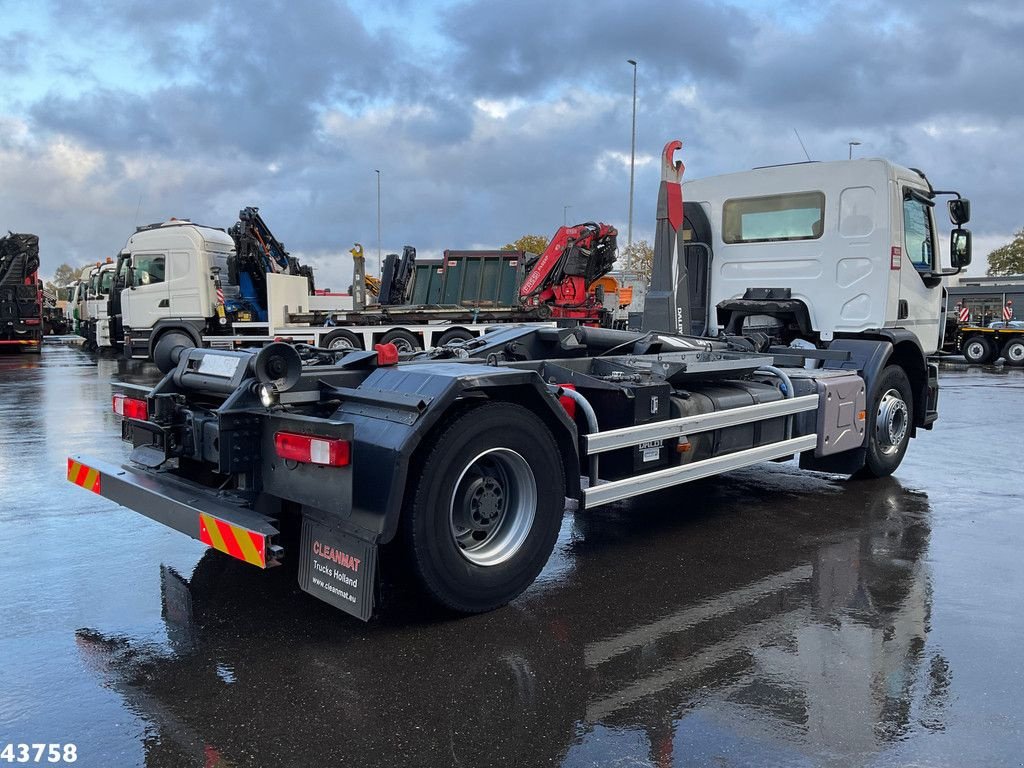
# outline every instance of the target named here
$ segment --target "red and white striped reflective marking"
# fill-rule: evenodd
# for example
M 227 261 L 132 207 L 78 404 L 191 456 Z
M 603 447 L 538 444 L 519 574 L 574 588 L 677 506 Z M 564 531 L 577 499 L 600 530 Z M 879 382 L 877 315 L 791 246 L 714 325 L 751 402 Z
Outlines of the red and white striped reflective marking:
M 970 310 L 966 307 L 961 307 L 959 310 L 959 322 L 964 323 L 968 322 L 970 317 Z
M 1013 309 L 1011 305 L 1006 305 L 1003 310 L 1003 317 L 1004 321 L 1009 321 L 1013 319 Z

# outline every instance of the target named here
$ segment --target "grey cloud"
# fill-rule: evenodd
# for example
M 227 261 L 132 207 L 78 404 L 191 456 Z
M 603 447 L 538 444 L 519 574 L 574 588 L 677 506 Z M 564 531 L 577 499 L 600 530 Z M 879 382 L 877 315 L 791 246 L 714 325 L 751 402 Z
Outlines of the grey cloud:
M 9 75 L 21 74 L 27 72 L 30 66 L 32 49 L 36 42 L 36 37 L 25 32 L 19 31 L 4 35 L 0 35 L 0 72 Z
M 639 59 L 645 79 L 652 73 L 661 83 L 683 74 L 728 77 L 741 69 L 745 41 L 755 29 L 751 20 L 736 8 L 695 0 L 684 0 L 671 3 L 624 3 L 617 0 L 574 0 L 554 3 L 549 0 L 531 0 L 494 4 L 481 2 L 457 5 L 448 15 L 443 28 L 457 48 L 452 75 L 466 81 L 475 92 L 493 95 L 536 94 L 555 83 L 588 83 L 609 81 L 611 73 L 624 83 L 627 58 Z
M 392 33 L 369 32 L 345 5 L 275 3 L 258 10 L 239 1 L 198 5 L 176 20 L 166 7 L 143 3 L 112 6 L 106 14 L 76 4 L 60 10 L 67 23 L 114 23 L 138 48 L 138 64 L 158 73 L 160 85 L 147 92 L 122 92 L 102 83 L 78 96 L 54 93 L 41 96 L 27 113 L 39 148 L 59 134 L 105 154 L 103 163 L 82 186 L 53 192 L 58 179 L 32 177 L 42 148 L 25 150 L 24 162 L 7 173 L 25 175 L 14 194 L 0 200 L 0 225 L 39 230 L 47 269 L 77 253 L 92 258 L 117 251 L 138 219 L 152 222 L 175 214 L 226 227 L 243 205 L 259 205 L 275 231 L 293 252 L 314 254 L 332 288 L 347 286 L 347 247 L 358 239 L 375 255 L 376 193 L 374 167 L 383 170 L 384 248 L 397 251 L 406 242 L 426 251 L 504 243 L 526 232 L 553 233 L 567 204 L 573 220 L 597 218 L 625 228 L 629 171 L 619 161 L 598 162 L 608 152 L 629 152 L 630 106 L 628 56 L 640 59 L 639 151 L 655 157 L 668 138 L 682 137 L 689 178 L 804 158 L 791 129 L 797 126 L 815 159 L 844 158 L 849 137 L 865 141 L 859 151 L 926 168 L 936 183 L 960 188 L 974 199 L 976 232 L 1010 232 L 1022 223 L 1014 192 L 1024 166 L 1017 142 L 1024 124 L 1015 92 L 1024 69 L 1015 18 L 999 14 L 1013 5 L 936 2 L 892 10 L 893 4 L 808 6 L 790 3 L 770 17 L 708 3 L 573 3 L 465 3 L 446 10 L 439 26 L 453 47 L 450 55 L 432 60 Z M 638 166 L 634 229 L 637 237 L 651 237 L 659 168 Z M 478 98 L 522 102 L 504 121 L 487 119 L 472 106 Z M 696 89 L 689 102 L 670 95 L 680 85 Z M 337 128 L 325 127 L 324 116 L 338 114 Z

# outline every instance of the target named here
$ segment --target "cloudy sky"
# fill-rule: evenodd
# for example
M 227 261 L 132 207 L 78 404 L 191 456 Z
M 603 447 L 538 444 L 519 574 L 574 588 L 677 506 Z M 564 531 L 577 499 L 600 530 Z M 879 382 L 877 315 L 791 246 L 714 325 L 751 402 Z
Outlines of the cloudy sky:
M 930 0 L 926 2 L 762 2 L 519 0 L 513 2 L 380 0 L 271 2 L 188 0 L 171 2 L 0 0 L 0 228 L 39 233 L 45 274 L 64 260 L 77 264 L 116 254 L 136 225 L 176 216 L 228 227 L 244 205 L 257 205 L 288 249 L 317 266 L 320 284 L 343 289 L 351 272 L 346 249 L 358 239 L 376 256 L 376 169 L 381 169 L 384 251 L 412 243 L 426 256 L 446 248 L 496 247 L 527 232 L 550 234 L 562 223 L 564 205 L 571 220 L 601 220 L 627 228 L 632 71 L 627 58 L 639 60 L 638 145 L 634 237 L 651 237 L 658 178 L 657 153 L 668 138 L 682 138 L 688 178 L 804 159 L 794 127 L 814 160 L 845 158 L 851 138 L 862 142 L 857 155 L 882 156 L 926 170 L 936 187 L 957 188 L 972 199 L 977 260 L 1024 225 L 1020 193 L 1024 171 L 1024 6 L 1016 0 Z

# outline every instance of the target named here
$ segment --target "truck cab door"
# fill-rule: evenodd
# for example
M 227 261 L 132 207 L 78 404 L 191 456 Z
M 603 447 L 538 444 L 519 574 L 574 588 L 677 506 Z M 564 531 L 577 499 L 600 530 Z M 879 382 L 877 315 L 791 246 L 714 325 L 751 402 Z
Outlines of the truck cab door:
M 132 253 L 131 261 L 132 265 L 130 285 L 122 295 L 123 326 L 137 329 L 152 329 L 160 320 L 170 316 L 170 304 L 166 276 L 167 253 L 158 251 L 141 251 Z
M 167 274 L 167 287 L 170 304 L 170 316 L 177 318 L 205 318 L 209 316 L 209 307 L 203 307 L 202 298 L 208 294 L 209 270 L 200 270 L 198 264 L 200 254 L 194 251 L 170 251 L 169 256 Z
M 916 335 L 925 353 L 930 354 L 937 350 L 941 333 L 940 329 L 943 287 L 935 275 L 940 272 L 938 247 L 933 212 L 933 203 L 913 187 L 903 186 L 902 190 L 902 223 L 903 237 L 899 284 L 899 299 L 895 326 L 905 328 Z

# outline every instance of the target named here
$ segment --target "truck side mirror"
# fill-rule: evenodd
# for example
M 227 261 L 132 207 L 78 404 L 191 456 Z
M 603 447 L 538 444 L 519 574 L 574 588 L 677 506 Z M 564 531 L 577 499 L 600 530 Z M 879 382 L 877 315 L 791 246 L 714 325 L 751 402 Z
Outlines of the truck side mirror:
M 951 222 L 958 227 L 969 222 L 970 218 L 970 203 L 969 199 L 963 198 L 958 198 L 954 199 L 950 199 L 947 203 Z
M 971 231 L 964 229 L 958 228 L 951 231 L 950 240 L 950 247 L 951 265 L 957 269 L 962 269 L 970 265 L 972 259 L 971 248 Z

